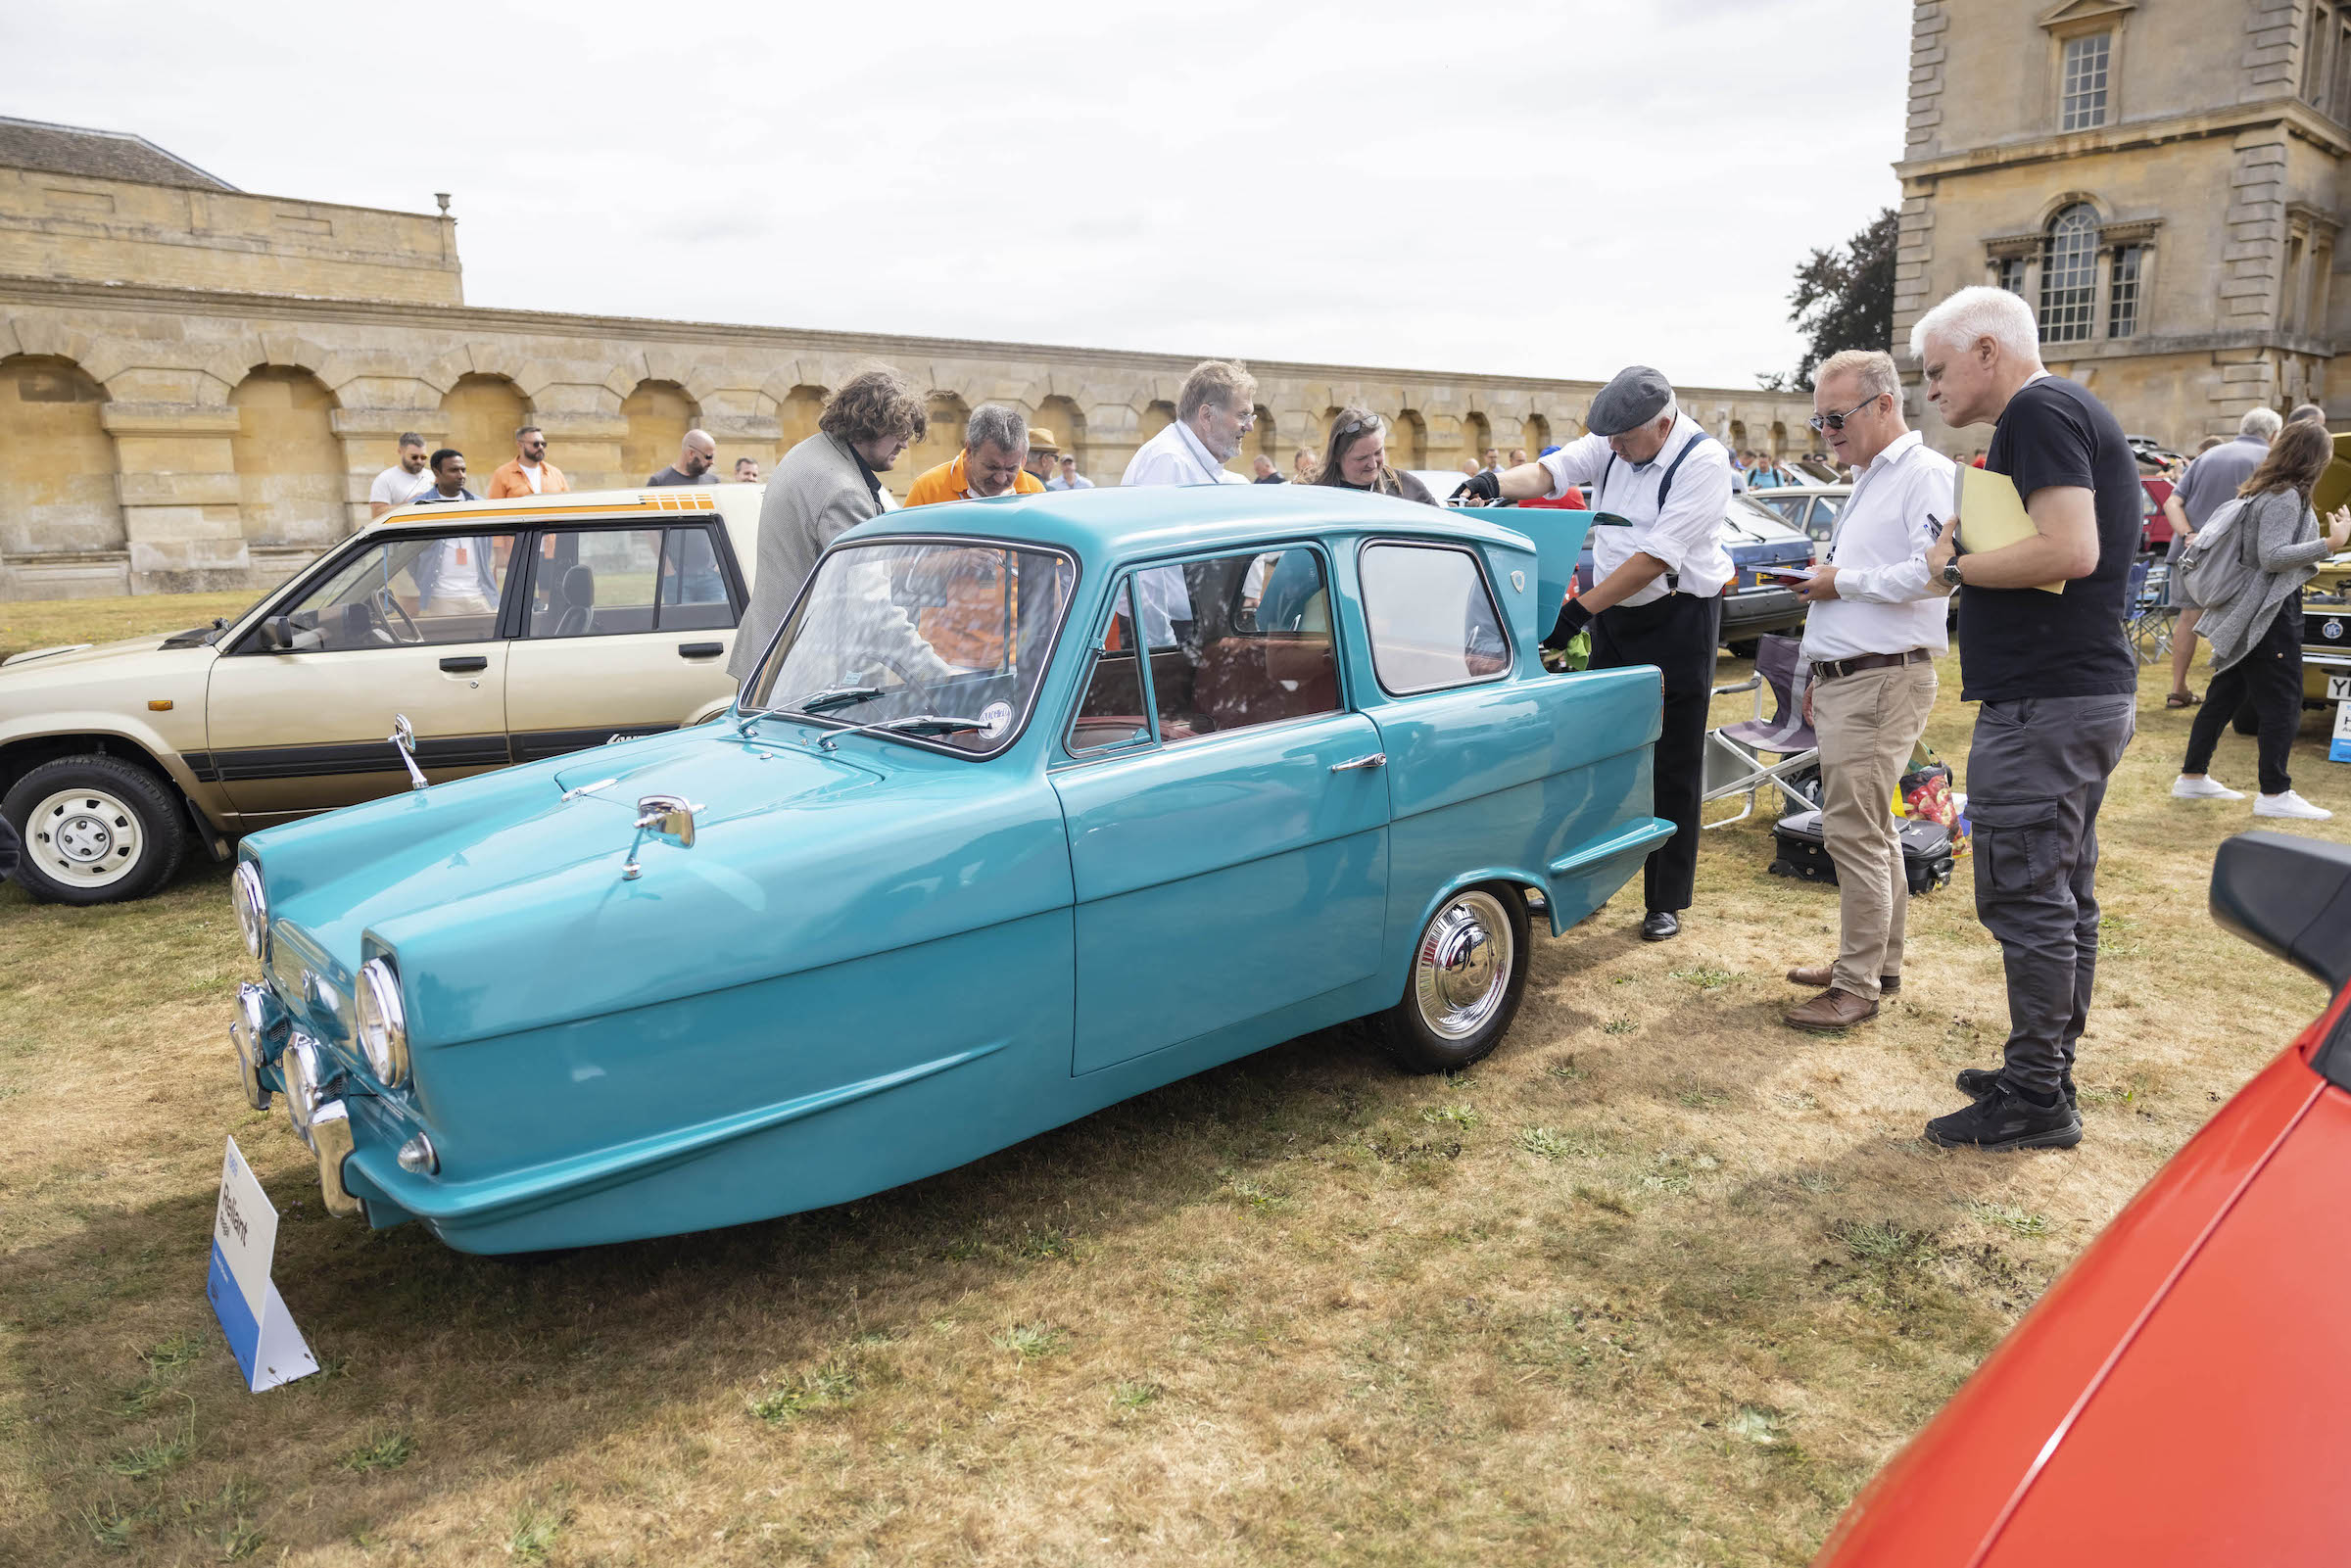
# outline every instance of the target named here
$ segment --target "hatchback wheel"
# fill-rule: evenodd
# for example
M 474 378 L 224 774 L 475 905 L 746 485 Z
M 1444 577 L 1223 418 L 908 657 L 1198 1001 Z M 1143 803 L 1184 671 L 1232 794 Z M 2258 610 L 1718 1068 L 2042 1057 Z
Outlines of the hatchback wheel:
M 1455 1070 L 1476 1062 L 1494 1049 L 1511 1025 L 1521 1000 L 1526 979 L 1529 925 L 1522 893 L 1510 883 L 1486 883 L 1460 891 L 1441 902 L 1414 946 L 1402 999 L 1377 1021 L 1384 1049 L 1406 1069 L 1420 1072 Z
M 43 901 L 86 905 L 140 898 L 157 891 L 177 867 L 186 847 L 187 830 L 171 792 L 148 771 L 111 757 L 88 755 L 57 759 L 30 770 L 7 794 L 0 808 L 19 829 L 23 843 L 18 878 L 29 894 Z

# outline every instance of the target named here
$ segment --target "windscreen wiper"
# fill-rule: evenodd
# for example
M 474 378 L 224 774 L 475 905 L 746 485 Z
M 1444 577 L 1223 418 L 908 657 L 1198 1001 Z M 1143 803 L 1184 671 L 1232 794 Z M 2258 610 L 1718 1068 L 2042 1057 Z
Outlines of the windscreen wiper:
M 933 715 L 906 715 L 829 733 L 818 739 L 818 748 L 827 751 L 837 750 L 840 736 L 861 733 L 888 733 L 932 736 L 971 732 L 981 733 L 992 737 L 997 731 L 988 723 L 979 720 Z
M 883 695 L 881 689 L 861 686 L 836 686 L 817 689 L 783 705 L 779 711 L 809 713 L 822 713 L 837 707 L 852 705 Z

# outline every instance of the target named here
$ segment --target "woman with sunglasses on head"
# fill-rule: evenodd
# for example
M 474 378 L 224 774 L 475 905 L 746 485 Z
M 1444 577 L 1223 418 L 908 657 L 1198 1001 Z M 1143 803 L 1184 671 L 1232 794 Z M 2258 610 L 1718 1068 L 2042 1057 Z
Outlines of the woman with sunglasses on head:
M 1413 474 L 1392 469 L 1386 460 L 1384 420 L 1377 414 L 1355 405 L 1342 409 L 1333 421 L 1326 456 L 1313 482 L 1319 485 L 1385 495 L 1431 505 L 1438 504 L 1435 497 Z

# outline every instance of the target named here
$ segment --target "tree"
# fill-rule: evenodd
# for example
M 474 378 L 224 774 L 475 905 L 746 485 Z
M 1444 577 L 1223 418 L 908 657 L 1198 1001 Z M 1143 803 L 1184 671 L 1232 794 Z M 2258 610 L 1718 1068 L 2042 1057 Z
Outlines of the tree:
M 1815 251 L 1797 270 L 1797 284 L 1790 297 L 1792 321 L 1808 337 L 1808 347 L 1796 371 L 1762 374 L 1757 380 L 1769 390 L 1810 391 L 1816 366 L 1836 353 L 1852 348 L 1883 350 L 1891 343 L 1897 214 L 1889 207 L 1842 247 Z

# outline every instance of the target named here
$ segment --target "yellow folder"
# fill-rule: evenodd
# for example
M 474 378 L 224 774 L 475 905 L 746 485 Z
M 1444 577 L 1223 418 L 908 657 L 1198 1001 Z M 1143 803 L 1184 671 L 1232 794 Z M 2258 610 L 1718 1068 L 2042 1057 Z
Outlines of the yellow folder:
M 2012 480 L 2007 476 L 1963 463 L 1958 466 L 1955 504 L 1960 546 L 1967 553 L 1986 553 L 2039 535 Z M 2063 593 L 2065 584 L 2063 580 L 2035 586 L 2047 593 Z

